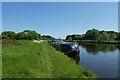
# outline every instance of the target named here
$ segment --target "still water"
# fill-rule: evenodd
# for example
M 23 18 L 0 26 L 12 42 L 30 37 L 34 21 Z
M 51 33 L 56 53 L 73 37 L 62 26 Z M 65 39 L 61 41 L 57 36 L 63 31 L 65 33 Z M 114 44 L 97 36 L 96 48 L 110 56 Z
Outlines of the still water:
M 80 47 L 80 52 L 79 57 L 80 58 L 76 59 L 77 63 L 81 65 L 82 66 L 83 66 L 87 69 L 92 71 L 96 73 L 99 78 L 117 78 L 118 76 L 118 60 L 119 48 L 118 50 L 117 45 L 111 44 L 81 44 Z

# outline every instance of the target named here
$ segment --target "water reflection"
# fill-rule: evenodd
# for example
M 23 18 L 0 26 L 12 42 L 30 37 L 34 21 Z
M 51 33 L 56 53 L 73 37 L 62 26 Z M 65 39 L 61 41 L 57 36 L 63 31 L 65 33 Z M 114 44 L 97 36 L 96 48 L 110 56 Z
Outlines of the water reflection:
M 119 49 L 120 52 L 120 45 L 115 46 Z
M 95 55 L 99 53 L 99 52 L 106 53 L 109 51 L 109 52 L 117 50 L 119 47 L 120 49 L 120 46 L 119 45 L 111 44 L 81 44 L 79 45 L 83 47 L 81 48 L 85 48 L 89 55 L 90 54 Z
M 118 55 L 120 51 L 120 45 L 118 44 L 79 44 L 80 46 L 80 61 L 79 63 L 87 69 L 93 71 L 97 74 L 98 77 L 103 78 L 114 78 L 118 77 Z
M 79 65 L 80 59 L 80 54 L 79 52 L 79 56 L 74 57 L 69 55 L 66 55 L 75 61 L 77 65 L 78 63 Z

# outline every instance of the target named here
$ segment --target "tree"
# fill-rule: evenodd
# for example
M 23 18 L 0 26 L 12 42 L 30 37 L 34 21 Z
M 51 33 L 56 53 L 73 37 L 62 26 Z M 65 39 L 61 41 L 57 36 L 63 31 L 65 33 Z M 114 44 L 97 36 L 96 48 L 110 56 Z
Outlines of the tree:
M 76 34 L 72 34 L 74 35 L 67 35 L 66 40 L 82 40 L 83 36 L 82 38 L 82 35 Z
M 99 31 L 96 29 L 91 29 L 93 30 L 88 30 L 85 35 L 84 38 L 84 39 L 89 40 L 98 40 L 99 38 Z
M 2 33 L 2 39 L 14 39 L 16 35 L 16 33 L 12 31 L 5 31 L 3 32 Z
M 44 35 L 43 34 L 42 39 L 49 40 L 54 39 L 54 37 L 48 35 Z
M 109 40 L 110 36 L 106 31 L 100 31 L 100 36 L 101 34 L 100 40 Z
M 18 40 L 27 39 L 27 35 L 22 32 L 18 32 L 20 33 L 17 33 L 16 38 Z
M 115 40 L 120 40 L 120 31 L 117 35 L 117 36 Z
M 20 40 L 21 39 L 34 40 L 32 39 L 38 40 L 41 35 L 34 31 L 28 30 L 24 30 L 23 32 L 19 32 L 16 36 L 16 39 Z
M 73 40 L 77 40 L 78 39 L 78 35 L 76 34 L 72 34 L 74 35 L 71 35 Z
M 119 38 L 120 34 L 120 33 L 118 34 L 117 32 L 111 31 L 106 31 L 102 30 L 104 31 L 99 31 L 99 30 L 92 28 L 94 29 L 88 30 L 85 34 L 79 35 L 80 34 L 67 35 L 66 40 L 95 40 L 99 41 L 108 40 L 120 40 L 120 36 Z
M 71 35 L 67 35 L 66 40 L 72 40 L 72 36 Z
M 109 39 L 111 40 L 115 40 L 117 37 L 117 32 L 111 31 L 107 31 L 107 32 L 109 35 Z

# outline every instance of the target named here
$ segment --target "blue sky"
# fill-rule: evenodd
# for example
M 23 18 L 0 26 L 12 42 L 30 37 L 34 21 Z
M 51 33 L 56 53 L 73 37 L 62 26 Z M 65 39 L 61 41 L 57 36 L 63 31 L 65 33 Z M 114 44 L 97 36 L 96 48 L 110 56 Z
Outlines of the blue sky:
M 13 3 L 7 2 L 3 2 L 2 5 L 2 22 L 3 24 L 2 31 L 12 31 L 19 32 L 27 29 L 34 30 L 43 35 L 49 35 L 53 36 L 57 38 L 64 38 L 69 34 L 82 34 L 86 32 L 86 31 L 90 29 L 95 28 L 99 30 L 107 30 L 118 31 L 118 3 L 116 2 L 78 2 L 80 3 L 72 2 L 36 2 L 38 3 L 32 2 L 19 2 Z

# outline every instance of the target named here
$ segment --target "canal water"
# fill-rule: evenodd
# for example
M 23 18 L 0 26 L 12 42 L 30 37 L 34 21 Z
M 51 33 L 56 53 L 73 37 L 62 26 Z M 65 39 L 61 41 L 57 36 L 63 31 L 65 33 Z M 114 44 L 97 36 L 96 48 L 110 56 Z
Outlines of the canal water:
M 117 46 L 119 45 L 109 44 L 80 44 L 80 51 L 79 58 L 76 59 L 76 62 L 82 66 L 83 66 L 87 69 L 92 71 L 96 73 L 99 78 L 117 78 L 118 76 L 118 58 L 119 50 Z

